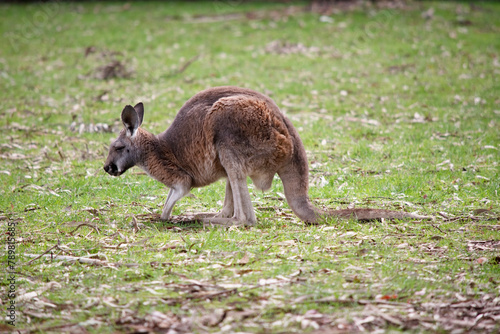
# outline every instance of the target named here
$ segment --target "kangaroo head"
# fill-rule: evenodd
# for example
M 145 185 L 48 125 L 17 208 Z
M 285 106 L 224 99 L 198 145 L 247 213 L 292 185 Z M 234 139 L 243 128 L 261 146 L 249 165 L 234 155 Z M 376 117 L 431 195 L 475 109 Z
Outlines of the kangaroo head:
M 136 142 L 136 136 L 140 125 L 142 124 L 144 112 L 144 108 L 142 103 L 139 103 L 133 107 L 128 104 L 122 111 L 121 117 L 124 127 L 121 131 L 119 137 L 111 143 L 108 156 L 103 169 L 109 174 L 113 176 L 119 176 L 138 163 L 141 156 L 141 149 Z

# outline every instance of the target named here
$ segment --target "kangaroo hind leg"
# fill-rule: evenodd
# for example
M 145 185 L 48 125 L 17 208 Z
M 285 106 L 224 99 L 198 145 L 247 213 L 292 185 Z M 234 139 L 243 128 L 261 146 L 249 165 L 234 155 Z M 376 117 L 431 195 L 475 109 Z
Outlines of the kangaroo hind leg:
M 231 187 L 229 180 L 227 180 L 226 183 L 226 189 L 224 203 L 223 208 L 220 212 L 216 213 L 200 213 L 196 214 L 196 218 L 198 219 L 213 218 L 229 218 L 233 217 L 234 213 L 234 206 L 233 195 Z
M 209 223 L 218 224 L 227 226 L 236 225 L 246 225 L 251 226 L 255 225 L 256 221 L 255 213 L 254 213 L 246 181 L 246 176 L 236 173 L 233 176 L 232 173 L 228 173 L 228 180 L 231 185 L 234 207 L 234 212 L 231 218 L 216 216 L 212 218 L 203 218 L 202 221 Z
M 217 217 L 203 219 L 203 221 L 216 224 L 229 225 L 255 225 L 256 219 L 247 185 L 247 175 L 245 172 L 246 168 L 238 163 L 239 159 L 238 155 L 233 150 L 227 149 L 221 149 L 219 152 L 221 164 L 226 171 L 228 182 L 226 189 L 226 198 L 230 193 L 232 194 L 233 214 L 231 218 L 221 217 Z M 228 198 L 225 202 L 227 210 L 225 214 L 229 213 L 230 203 Z M 227 191 L 229 188 L 231 191 Z

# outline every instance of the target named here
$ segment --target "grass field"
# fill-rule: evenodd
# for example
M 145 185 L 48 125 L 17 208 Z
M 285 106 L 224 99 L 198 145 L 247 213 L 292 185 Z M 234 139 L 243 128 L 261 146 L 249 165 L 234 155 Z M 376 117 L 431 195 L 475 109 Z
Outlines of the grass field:
M 0 24 L 0 129 L 0 224 L 2 238 L 0 298 L 2 309 L 0 332 L 41 333 L 188 333 L 193 332 L 288 333 L 292 332 L 337 333 L 371 332 L 494 333 L 500 331 L 500 234 L 499 165 L 500 133 L 500 3 L 410 2 L 398 7 L 365 5 L 324 8 L 322 13 L 307 10 L 305 3 L 270 4 L 227 1 L 180 3 L 52 3 L 0 6 L 3 15 Z M 204 88 L 222 85 L 249 87 L 271 96 L 293 122 L 306 145 L 310 167 L 310 197 L 321 208 L 370 207 L 400 210 L 435 216 L 435 221 L 383 221 L 366 223 L 332 220 L 321 226 L 306 226 L 288 209 L 278 177 L 269 193 L 261 193 L 249 185 L 259 224 L 251 228 L 215 228 L 185 222 L 193 212 L 221 210 L 224 193 L 223 181 L 197 190 L 174 206 L 174 222 L 164 224 L 155 220 L 169 191 L 136 168 L 119 178 L 112 178 L 102 170 L 109 143 L 122 127 L 119 117 L 124 105 L 145 102 L 145 128 L 156 134 L 164 130 L 187 99 Z

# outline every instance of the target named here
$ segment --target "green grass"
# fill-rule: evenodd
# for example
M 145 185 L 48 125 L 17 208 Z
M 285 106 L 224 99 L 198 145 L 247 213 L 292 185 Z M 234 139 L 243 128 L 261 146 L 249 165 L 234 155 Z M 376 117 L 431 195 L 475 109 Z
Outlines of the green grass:
M 16 223 L 16 329 L 40 333 L 87 331 L 93 333 L 131 332 L 145 328 L 155 332 L 170 328 L 180 332 L 244 332 L 381 331 L 449 332 L 454 330 L 498 332 L 499 280 L 499 202 L 500 26 L 500 5 L 487 2 L 472 7 L 462 2 L 411 2 L 400 9 L 365 7 L 336 11 L 327 18 L 304 10 L 304 2 L 286 15 L 290 4 L 248 3 L 216 1 L 185 3 L 58 3 L 1 6 L 0 93 L 2 104 L 0 111 L 0 219 L 5 242 L 9 224 Z M 258 220 L 257 227 L 224 229 L 151 221 L 161 210 L 168 189 L 135 169 L 119 178 L 108 177 L 102 169 L 109 142 L 120 128 L 119 115 L 124 105 L 144 101 L 146 110 L 144 127 L 155 134 L 164 130 L 187 99 L 205 87 L 234 84 L 268 93 L 295 124 L 308 151 L 311 173 L 310 195 L 317 206 L 328 208 L 355 206 L 406 210 L 437 217 L 435 221 L 388 221 L 365 223 L 332 220 L 323 226 L 307 227 L 294 216 L 282 197 L 282 185 L 277 178 L 270 192 L 262 194 L 249 185 Z M 221 182 L 194 191 L 175 206 L 174 215 L 221 209 L 225 185 Z M 118 60 L 125 67 L 117 78 L 102 79 L 102 67 Z M 0 284 L 2 310 L 7 308 L 9 286 L 6 273 Z M 84 263 L 52 259 L 49 254 L 94 259 L 102 262 Z M 88 132 L 88 126 L 100 123 L 113 127 L 113 132 Z M 2 248 L 2 266 L 7 269 L 7 248 Z M 431 7 L 435 11 L 429 20 L 421 15 Z M 3 321 L 0 332 L 13 330 Z M 53 247 L 46 257 L 33 259 Z

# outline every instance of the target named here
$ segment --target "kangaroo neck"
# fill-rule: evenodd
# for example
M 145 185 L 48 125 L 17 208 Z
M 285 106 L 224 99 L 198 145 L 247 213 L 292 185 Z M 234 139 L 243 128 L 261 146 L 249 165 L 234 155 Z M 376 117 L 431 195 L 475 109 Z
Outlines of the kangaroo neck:
M 137 165 L 152 177 L 170 188 L 174 187 L 179 184 L 190 187 L 191 183 L 191 178 L 181 167 L 171 149 L 170 143 L 159 136 L 154 135 L 146 131 L 141 129 L 142 130 L 136 140 L 141 148 L 141 152 L 138 164 Z

